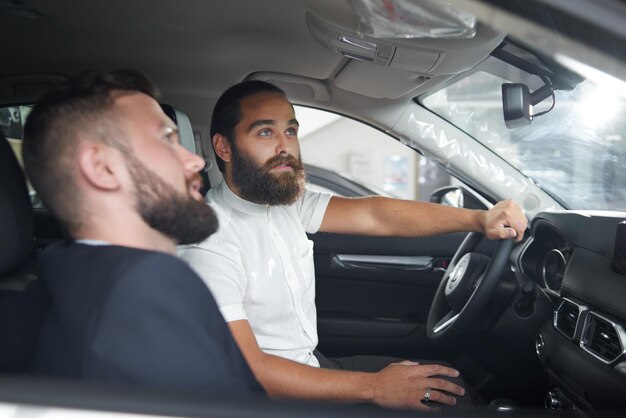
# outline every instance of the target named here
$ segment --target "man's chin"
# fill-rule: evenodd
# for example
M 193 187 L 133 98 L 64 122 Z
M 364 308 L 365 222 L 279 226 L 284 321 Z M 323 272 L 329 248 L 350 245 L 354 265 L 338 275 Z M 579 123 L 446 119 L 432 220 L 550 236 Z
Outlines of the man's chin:
M 276 170 L 272 170 L 269 172 L 273 179 L 278 182 L 283 184 L 288 183 L 294 182 L 299 175 L 292 169 L 287 170 L 282 170 L 278 171 Z

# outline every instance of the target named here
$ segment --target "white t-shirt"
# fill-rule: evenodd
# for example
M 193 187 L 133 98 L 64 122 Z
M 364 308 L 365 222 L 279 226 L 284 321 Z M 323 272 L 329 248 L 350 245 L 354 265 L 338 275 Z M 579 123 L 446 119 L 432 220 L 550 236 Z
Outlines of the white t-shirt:
M 308 365 L 319 367 L 319 363 L 312 352 L 318 344 L 315 299 L 315 276 L 313 256 L 313 242 L 308 239 L 306 232 L 316 233 L 319 229 L 331 195 L 307 189 L 302 198 L 289 206 L 275 206 L 261 205 L 244 200 L 232 192 L 223 180 L 219 186 L 209 191 L 207 201 L 216 212 L 219 222 L 219 230 L 200 244 L 179 247 L 179 256 L 188 262 L 210 288 L 226 321 L 247 320 L 255 334 L 258 345 L 264 352 L 293 360 Z

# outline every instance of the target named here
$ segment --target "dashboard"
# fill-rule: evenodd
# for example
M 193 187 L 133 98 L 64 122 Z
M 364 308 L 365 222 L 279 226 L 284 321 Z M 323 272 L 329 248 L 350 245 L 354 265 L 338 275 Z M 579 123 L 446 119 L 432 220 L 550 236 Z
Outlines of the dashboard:
M 546 406 L 556 409 L 575 411 L 590 416 L 602 411 L 626 411 L 626 274 L 614 272 L 615 258 L 614 250 L 616 239 L 619 224 L 626 219 L 626 212 L 556 211 L 537 214 L 531 225 L 531 236 L 520 253 L 519 264 L 524 275 L 533 279 L 539 288 L 552 300 L 554 307 L 554 317 L 540 329 L 535 342 L 535 349 L 550 382 L 551 389 L 546 396 Z

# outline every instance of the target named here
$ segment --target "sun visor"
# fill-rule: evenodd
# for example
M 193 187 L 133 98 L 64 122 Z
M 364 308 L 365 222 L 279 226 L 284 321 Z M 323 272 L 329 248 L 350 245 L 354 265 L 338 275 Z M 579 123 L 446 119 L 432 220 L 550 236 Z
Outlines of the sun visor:
M 434 70 L 445 53 L 441 50 L 417 47 L 411 47 L 395 45 L 393 43 L 361 37 L 355 34 L 331 26 L 307 12 L 306 19 L 310 32 L 317 41 L 326 48 L 337 54 L 354 60 L 366 62 L 405 71 L 424 74 Z
M 418 88 L 431 78 L 408 71 L 391 70 L 387 68 L 376 66 L 372 66 L 366 63 L 358 61 L 350 61 L 336 76 L 334 82 L 335 86 L 344 90 L 355 92 L 365 91 L 368 97 L 387 99 L 395 99 L 410 93 Z M 384 83 L 378 82 L 382 79 L 386 80 Z M 363 90 L 363 86 L 367 86 L 367 89 Z

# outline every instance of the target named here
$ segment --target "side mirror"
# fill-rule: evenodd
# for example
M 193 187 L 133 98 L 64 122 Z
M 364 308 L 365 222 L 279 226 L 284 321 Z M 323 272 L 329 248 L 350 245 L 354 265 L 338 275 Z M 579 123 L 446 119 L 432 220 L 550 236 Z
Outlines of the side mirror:
M 443 205 L 460 208 L 464 208 L 464 198 L 462 190 L 458 188 L 451 188 L 451 190 L 445 190 L 439 189 L 432 193 L 430 197 L 431 202 L 439 203 Z
M 432 192 L 430 196 L 430 202 L 437 203 L 453 207 L 472 209 L 488 209 L 493 206 L 489 201 L 475 192 L 458 186 L 445 186 Z
M 526 126 L 530 124 L 532 120 L 531 110 L 532 108 L 530 89 L 526 85 L 517 83 L 507 83 L 502 85 L 502 94 L 504 118 L 506 127 L 510 129 Z

